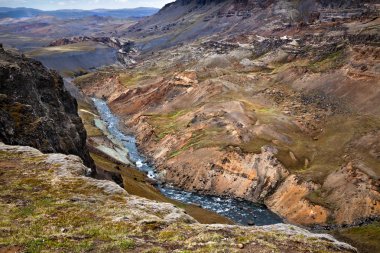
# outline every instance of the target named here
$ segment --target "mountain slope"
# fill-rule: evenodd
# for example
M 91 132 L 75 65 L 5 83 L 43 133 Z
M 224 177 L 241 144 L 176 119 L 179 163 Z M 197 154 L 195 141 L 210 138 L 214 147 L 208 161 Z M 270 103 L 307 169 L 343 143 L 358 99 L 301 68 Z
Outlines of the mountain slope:
M 313 21 L 332 15 L 328 12 L 330 7 L 336 7 L 343 11 L 343 17 L 349 17 L 363 14 L 365 12 L 371 12 L 365 4 L 374 2 L 369 0 L 365 1 L 329 1 L 307 0 L 298 1 L 286 0 L 277 0 L 279 1 L 267 0 L 262 1 L 256 0 L 217 0 L 203 1 L 191 0 L 187 1 L 177 0 L 161 9 L 158 13 L 148 18 L 141 21 L 126 32 L 126 36 L 131 37 L 140 43 L 143 50 L 173 46 L 181 42 L 187 42 L 205 36 L 212 36 L 216 39 L 222 39 L 234 35 L 253 31 L 264 36 L 279 32 L 301 21 L 304 22 Z M 340 17 L 342 13 L 339 12 L 331 14 Z

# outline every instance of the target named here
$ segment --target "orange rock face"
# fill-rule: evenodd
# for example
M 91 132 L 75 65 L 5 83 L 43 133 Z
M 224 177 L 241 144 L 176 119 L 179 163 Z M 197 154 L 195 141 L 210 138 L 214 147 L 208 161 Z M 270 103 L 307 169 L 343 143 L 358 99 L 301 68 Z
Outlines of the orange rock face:
M 198 83 L 197 76 L 196 72 L 188 70 L 181 73 L 175 74 L 174 78 L 170 82 L 171 84 L 176 85 L 188 87 L 190 87 L 193 85 Z
M 308 225 L 313 224 L 326 224 L 327 219 L 329 215 L 329 210 L 319 205 L 313 204 L 305 198 L 306 196 L 317 188 L 315 184 L 307 182 L 303 183 L 299 183 L 295 175 L 292 175 L 287 178 L 276 191 L 275 193 L 268 198 L 265 202 L 268 207 L 272 210 L 278 213 L 287 218 L 287 220 L 293 223 Z
M 169 182 L 186 189 L 199 191 L 212 194 L 232 196 L 238 197 L 253 201 L 261 201 L 271 194 L 275 190 L 278 185 L 289 173 L 273 156 L 273 151 L 269 148 L 263 148 L 261 154 L 240 155 L 233 151 L 227 152 L 223 152 L 213 148 L 204 148 L 187 152 L 175 159 L 172 159 L 169 163 L 165 163 L 165 168 L 161 170 L 163 177 Z M 195 157 L 204 157 L 207 152 L 208 160 L 201 161 Z

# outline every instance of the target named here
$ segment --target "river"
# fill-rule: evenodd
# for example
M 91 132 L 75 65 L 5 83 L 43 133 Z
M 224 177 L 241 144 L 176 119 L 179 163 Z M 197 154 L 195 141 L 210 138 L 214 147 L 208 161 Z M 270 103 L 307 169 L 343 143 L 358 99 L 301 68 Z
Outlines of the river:
M 161 191 L 162 194 L 169 198 L 180 201 L 184 203 L 200 205 L 203 208 L 213 211 L 232 220 L 238 224 L 247 225 L 253 221 L 256 225 L 269 225 L 283 222 L 281 218 L 269 210 L 264 205 L 247 201 L 230 198 L 205 195 L 193 192 L 189 192 L 166 185 L 162 185 L 158 184 L 157 188 Z M 94 98 L 92 99 L 102 120 L 105 124 L 110 134 L 115 138 L 120 141 L 129 152 L 129 159 L 135 164 L 138 169 L 146 173 L 149 178 L 156 180 L 157 178 L 154 166 L 150 165 L 147 160 L 137 149 L 136 140 L 133 136 L 124 134 L 119 128 L 119 120 L 110 110 L 106 102 L 100 99 Z

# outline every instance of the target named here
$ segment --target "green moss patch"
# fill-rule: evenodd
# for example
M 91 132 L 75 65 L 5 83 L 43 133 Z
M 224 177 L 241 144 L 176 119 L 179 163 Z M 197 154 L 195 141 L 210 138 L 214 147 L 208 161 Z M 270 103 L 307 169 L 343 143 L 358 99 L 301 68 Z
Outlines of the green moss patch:
M 340 67 L 345 63 L 344 61 L 345 53 L 344 55 L 344 50 L 339 50 L 337 51 L 332 53 L 325 56 L 321 59 L 317 61 L 311 63 L 309 66 L 310 69 L 315 72 L 325 72 L 331 70 L 336 69 Z
M 165 114 L 150 114 L 144 115 L 149 117 L 149 124 L 153 126 L 155 129 L 156 135 L 158 139 L 159 140 L 160 140 L 166 136 L 166 135 L 176 133 L 185 127 L 187 123 L 186 121 L 181 120 L 181 116 L 185 115 L 187 111 L 185 110 L 180 110 Z
M 359 252 L 364 253 L 369 253 L 380 252 L 380 222 L 374 222 L 374 223 L 367 225 L 359 227 L 350 228 L 338 230 L 333 232 L 333 235 L 342 240 L 344 240 L 350 243 L 354 246 L 358 248 Z
M 213 127 L 215 128 L 209 128 L 197 130 L 193 132 L 191 138 L 181 147 L 177 150 L 173 151 L 169 156 L 169 159 L 177 156 L 181 154 L 181 153 L 190 149 L 198 149 L 210 147 L 219 147 L 223 148 L 229 144 L 223 141 L 224 138 L 223 133 L 224 133 L 223 129 Z

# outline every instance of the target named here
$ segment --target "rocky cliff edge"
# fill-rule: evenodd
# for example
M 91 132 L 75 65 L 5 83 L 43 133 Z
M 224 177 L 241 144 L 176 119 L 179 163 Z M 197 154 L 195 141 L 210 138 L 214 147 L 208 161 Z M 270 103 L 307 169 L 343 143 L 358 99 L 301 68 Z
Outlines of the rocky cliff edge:
M 8 51 L 5 51 L 0 45 L 0 140 L 7 144 L 32 146 L 44 152 L 51 153 L 57 152 L 61 153 L 77 155 L 82 158 L 85 164 L 94 169 L 94 163 L 88 152 L 86 145 L 86 132 L 77 111 L 77 101 L 65 90 L 62 79 L 56 72 L 46 69 L 40 62 L 27 58 L 20 54 Z
M 282 224 L 260 227 L 245 227 L 226 225 L 203 225 L 198 223 L 181 209 L 167 203 L 160 203 L 129 195 L 126 191 L 111 181 L 93 179 L 85 176 L 90 169 L 84 166 L 78 156 L 57 154 L 44 154 L 34 148 L 23 146 L 10 146 L 0 143 L 0 214 L 2 218 L 0 224 L 0 251 L 11 252 L 89 252 L 222 252 L 290 252 L 355 252 L 356 250 L 347 244 L 339 242 L 329 235 L 313 234 L 303 229 L 290 225 Z

